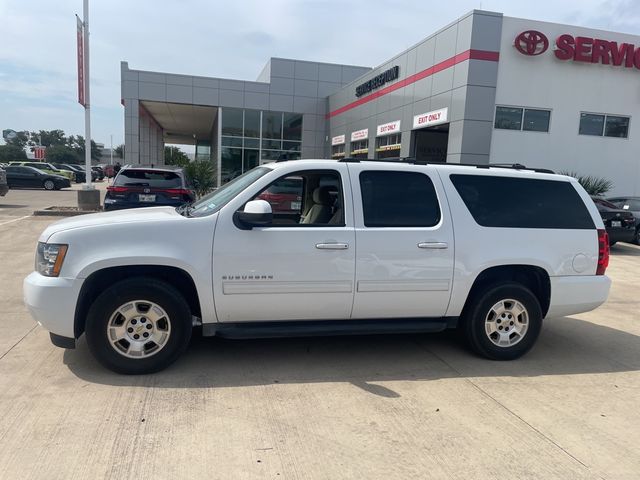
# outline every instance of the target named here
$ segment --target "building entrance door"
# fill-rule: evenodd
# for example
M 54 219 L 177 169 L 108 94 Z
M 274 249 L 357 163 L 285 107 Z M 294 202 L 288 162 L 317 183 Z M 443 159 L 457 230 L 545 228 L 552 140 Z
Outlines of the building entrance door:
M 449 131 L 449 124 L 445 124 L 436 126 L 412 131 L 413 157 L 419 161 L 425 161 L 429 163 L 445 163 L 447 156 L 447 150 Z

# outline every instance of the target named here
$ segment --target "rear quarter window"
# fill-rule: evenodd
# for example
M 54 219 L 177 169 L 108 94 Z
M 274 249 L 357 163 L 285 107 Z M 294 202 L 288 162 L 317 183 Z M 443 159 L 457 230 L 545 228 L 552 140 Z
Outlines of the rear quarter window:
M 565 229 L 594 229 L 595 225 L 589 212 L 582 199 L 571 183 L 563 181 L 496 176 L 451 174 L 450 179 L 474 219 L 479 225 L 487 227 Z

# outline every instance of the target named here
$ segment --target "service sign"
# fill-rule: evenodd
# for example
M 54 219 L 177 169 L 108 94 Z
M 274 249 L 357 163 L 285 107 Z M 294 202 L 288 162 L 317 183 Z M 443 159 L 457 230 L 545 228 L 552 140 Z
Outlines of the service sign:
M 377 131 L 376 136 L 383 136 L 398 133 L 400 132 L 400 124 L 401 126 L 400 119 L 396 121 L 380 125 L 377 126 Z
M 356 131 L 355 131 L 351 133 L 351 142 L 355 141 L 364 140 L 368 138 L 368 129 L 364 129 Z
M 413 121 L 413 129 L 418 129 L 432 126 L 448 122 L 448 108 L 441 109 L 425 113 L 414 116 Z
M 332 141 L 331 142 L 332 146 L 337 145 L 344 144 L 345 142 L 345 135 L 343 134 L 344 135 L 340 135 L 332 137 Z

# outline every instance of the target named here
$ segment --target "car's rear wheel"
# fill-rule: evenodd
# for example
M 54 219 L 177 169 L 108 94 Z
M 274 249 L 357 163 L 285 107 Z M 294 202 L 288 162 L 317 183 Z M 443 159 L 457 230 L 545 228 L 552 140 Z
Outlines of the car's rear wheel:
M 542 324 L 542 313 L 539 301 L 529 289 L 519 283 L 508 283 L 503 285 L 496 284 L 486 288 L 472 299 L 470 304 L 465 309 L 462 320 L 462 324 L 467 341 L 475 352 L 487 358 L 497 360 L 510 360 L 518 358 L 530 350 L 538 338 Z
M 133 374 L 142 374 L 155 372 L 165 368 L 176 360 L 186 349 L 192 333 L 191 310 L 182 295 L 171 285 L 153 278 L 139 277 L 118 282 L 106 290 L 98 297 L 89 309 L 85 327 L 87 342 L 92 353 L 104 366 L 118 373 Z
M 54 190 L 55 188 L 55 184 L 53 180 L 48 179 L 43 182 L 43 187 L 47 190 Z

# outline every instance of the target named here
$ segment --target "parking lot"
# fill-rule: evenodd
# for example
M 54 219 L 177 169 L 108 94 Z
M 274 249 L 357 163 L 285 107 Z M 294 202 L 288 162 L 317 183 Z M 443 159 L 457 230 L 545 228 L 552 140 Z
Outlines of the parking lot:
M 585 315 L 547 320 L 537 346 L 524 358 L 511 362 L 493 362 L 476 357 L 467 351 L 452 332 L 441 334 L 235 341 L 212 338 L 194 339 L 188 353 L 166 371 L 148 376 L 119 376 L 97 365 L 82 339 L 77 349 L 68 351 L 51 346 L 48 333 L 35 324 L 22 304 L 22 280 L 32 269 L 37 235 L 56 218 L 29 216 L 33 210 L 52 205 L 75 205 L 76 193 L 72 190 L 57 192 L 14 190 L 0 200 L 0 299 L 6 310 L 0 322 L 0 479 L 146 478 L 171 479 L 306 478 L 563 479 L 637 479 L 640 474 L 640 333 L 638 285 L 640 278 L 640 247 L 624 244 L 614 245 L 608 273 L 615 282 L 607 305 Z

